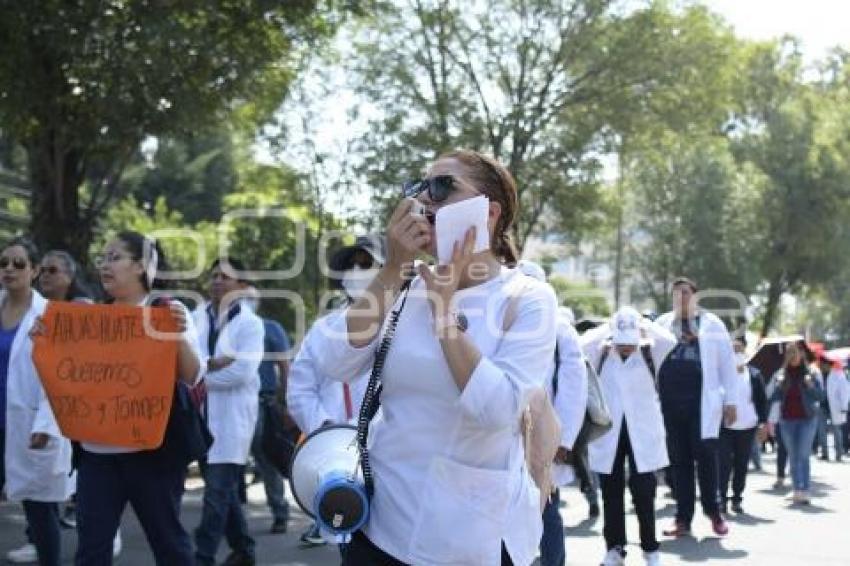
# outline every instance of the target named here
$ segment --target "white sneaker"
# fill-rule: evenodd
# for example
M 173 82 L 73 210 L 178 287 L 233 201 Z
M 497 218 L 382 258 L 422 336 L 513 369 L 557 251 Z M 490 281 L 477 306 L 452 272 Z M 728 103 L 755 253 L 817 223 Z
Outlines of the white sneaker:
M 625 554 L 623 550 L 618 547 L 614 547 L 607 552 L 600 566 L 625 566 Z
M 7 553 L 6 557 L 9 562 L 17 564 L 33 564 L 38 562 L 36 547 L 32 544 L 28 543 L 17 549 L 12 550 Z
M 120 554 L 122 550 L 122 541 L 120 529 L 116 531 L 116 535 L 113 541 L 113 550 L 112 552 L 113 558 L 117 558 Z
M 658 551 L 648 553 L 644 553 L 644 557 L 646 561 L 646 566 L 660 566 L 661 562 L 660 561 L 660 552 Z

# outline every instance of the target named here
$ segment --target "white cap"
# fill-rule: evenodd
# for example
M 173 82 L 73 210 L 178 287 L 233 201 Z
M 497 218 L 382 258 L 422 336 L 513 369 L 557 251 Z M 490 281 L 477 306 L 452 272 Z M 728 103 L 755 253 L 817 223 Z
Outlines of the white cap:
M 546 282 L 546 274 L 544 269 L 540 265 L 535 262 L 524 260 L 518 261 L 517 267 L 520 272 L 541 282 Z
M 612 342 L 616 345 L 631 345 L 636 346 L 640 344 L 640 327 L 641 315 L 633 307 L 623 307 L 614 314 L 611 322 L 612 332 Z

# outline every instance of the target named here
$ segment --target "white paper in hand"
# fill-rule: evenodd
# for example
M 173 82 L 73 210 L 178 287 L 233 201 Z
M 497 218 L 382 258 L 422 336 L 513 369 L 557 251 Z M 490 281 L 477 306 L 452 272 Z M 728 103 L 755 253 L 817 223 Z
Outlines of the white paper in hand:
M 487 225 L 489 206 L 489 200 L 484 196 L 479 196 L 461 201 L 455 204 L 445 206 L 437 210 L 435 220 L 435 227 L 437 242 L 438 265 L 445 265 L 450 264 L 454 242 L 462 243 L 468 229 L 475 225 L 477 230 L 474 251 L 476 253 L 489 249 L 489 236 Z

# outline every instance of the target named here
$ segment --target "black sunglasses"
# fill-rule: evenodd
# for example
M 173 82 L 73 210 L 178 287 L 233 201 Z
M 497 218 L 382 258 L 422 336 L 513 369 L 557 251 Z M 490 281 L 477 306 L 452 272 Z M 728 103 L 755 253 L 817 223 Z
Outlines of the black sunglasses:
M 4 258 L 0 258 L 0 269 L 6 269 L 10 264 L 17 270 L 24 270 L 28 265 L 28 261 L 22 258 L 17 258 L 11 259 L 7 257 L 2 257 Z
M 415 197 L 422 193 L 427 191 L 429 199 L 433 202 L 441 202 L 445 201 L 454 189 L 454 180 L 452 176 L 448 175 L 438 175 L 433 177 L 408 181 L 403 184 L 403 195 L 405 198 L 410 197 Z

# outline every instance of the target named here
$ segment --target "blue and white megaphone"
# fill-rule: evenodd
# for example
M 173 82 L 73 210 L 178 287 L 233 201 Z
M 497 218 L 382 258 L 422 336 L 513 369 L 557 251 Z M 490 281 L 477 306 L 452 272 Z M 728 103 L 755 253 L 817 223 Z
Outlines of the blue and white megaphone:
M 368 518 L 369 504 L 364 483 L 360 469 L 355 427 L 348 425 L 334 425 L 315 430 L 298 447 L 293 455 L 290 478 L 291 490 L 296 501 L 305 513 L 316 520 L 324 534 L 333 535 L 337 542 L 347 542 L 351 534 L 361 528 Z

